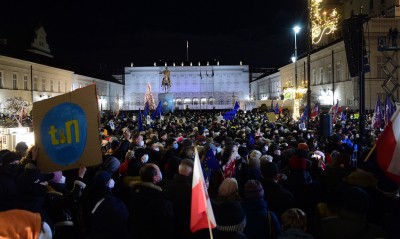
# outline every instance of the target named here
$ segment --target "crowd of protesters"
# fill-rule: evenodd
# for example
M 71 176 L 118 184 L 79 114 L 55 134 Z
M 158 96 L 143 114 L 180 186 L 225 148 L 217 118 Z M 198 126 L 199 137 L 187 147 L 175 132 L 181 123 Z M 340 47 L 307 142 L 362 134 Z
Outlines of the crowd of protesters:
M 347 120 L 338 122 L 334 125 L 332 134 L 327 137 L 321 136 L 318 117 L 310 122 L 306 129 L 299 129 L 299 123 L 292 120 L 288 113 L 284 114 L 275 122 L 269 122 L 265 113 L 257 109 L 250 112 L 239 111 L 233 120 L 225 121 L 219 111 L 181 111 L 167 114 L 147 124 L 145 119 L 139 127 L 137 112 L 102 113 L 99 134 L 103 156 L 101 165 L 51 173 L 38 171 L 36 165 L 39 148 L 20 143 L 14 151 L 0 150 L 0 238 L 158 238 L 210 238 L 210 230 L 204 229 L 193 233 L 190 229 L 193 162 L 197 151 L 200 158 L 217 226 L 212 230 L 213 238 L 251 238 L 400 238 L 400 202 L 397 185 L 387 177 L 377 166 L 374 154 L 364 163 L 365 156 L 380 134 L 380 130 L 367 130 L 365 138 L 361 140 L 358 133 L 358 121 L 348 111 Z M 210 163 L 216 157 L 216 166 Z

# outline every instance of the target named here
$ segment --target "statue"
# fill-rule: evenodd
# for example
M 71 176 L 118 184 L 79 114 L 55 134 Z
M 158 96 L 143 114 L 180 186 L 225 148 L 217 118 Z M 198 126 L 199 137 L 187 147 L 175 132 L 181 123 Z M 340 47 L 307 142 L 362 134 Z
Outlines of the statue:
M 170 73 L 170 71 L 169 71 L 167 66 L 163 72 L 162 72 L 164 76 L 163 75 L 162 86 L 163 90 L 164 88 L 164 90 L 166 94 L 169 90 L 171 86 Z

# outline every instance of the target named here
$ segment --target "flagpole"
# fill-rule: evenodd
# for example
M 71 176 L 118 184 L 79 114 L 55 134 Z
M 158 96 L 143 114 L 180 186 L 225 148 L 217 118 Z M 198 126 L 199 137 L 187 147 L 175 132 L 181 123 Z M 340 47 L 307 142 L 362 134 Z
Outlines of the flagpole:
M 189 54 L 188 50 L 189 48 L 189 44 L 187 40 L 187 47 L 186 56 L 187 56 L 186 60 L 189 61 Z
M 372 154 L 372 153 L 376 147 L 376 144 L 374 144 L 374 145 L 366 157 L 364 161 L 365 162 L 367 162 L 370 157 Z

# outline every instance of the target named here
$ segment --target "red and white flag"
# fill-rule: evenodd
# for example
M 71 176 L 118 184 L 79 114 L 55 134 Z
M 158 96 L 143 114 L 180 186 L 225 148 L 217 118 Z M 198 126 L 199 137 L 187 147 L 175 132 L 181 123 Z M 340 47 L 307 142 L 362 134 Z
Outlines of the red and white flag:
M 378 165 L 384 170 L 385 174 L 389 177 L 399 185 L 400 185 L 400 114 L 400 108 L 393 114 L 391 119 L 380 136 L 377 142 L 376 141 L 377 159 Z
M 190 228 L 193 233 L 201 229 L 208 228 L 216 228 L 216 223 L 210 200 L 207 190 L 197 150 L 195 147 L 195 156 L 193 174 L 192 188 L 191 211 L 191 215 Z

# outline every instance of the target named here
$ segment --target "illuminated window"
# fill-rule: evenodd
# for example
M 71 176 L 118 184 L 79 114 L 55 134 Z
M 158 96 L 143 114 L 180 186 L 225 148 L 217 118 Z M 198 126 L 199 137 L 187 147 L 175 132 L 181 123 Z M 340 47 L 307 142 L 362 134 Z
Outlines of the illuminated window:
M 0 88 L 4 88 L 3 75 L 4 74 L 1 70 L 0 72 Z
M 46 80 L 44 79 L 42 79 L 42 90 L 43 92 L 46 91 Z
M 312 85 L 316 85 L 316 70 L 314 69 L 312 69 Z
M 341 67 L 341 63 L 340 61 L 336 63 L 336 81 L 340 82 L 341 80 L 342 82 L 342 74 Z
M 17 73 L 13 73 L 12 76 L 13 82 L 12 80 L 13 89 L 18 89 L 17 86 Z
M 34 77 L 34 91 L 38 91 L 38 81 L 37 77 Z
M 384 73 L 383 68 L 385 64 L 386 60 L 385 62 L 385 57 L 381 56 L 378 56 L 377 59 L 377 78 L 386 78 L 386 74 Z
M 323 67 L 320 67 L 319 72 L 319 84 L 323 84 L 324 82 L 324 76 Z
M 54 81 L 52 80 L 50 80 L 50 92 L 54 92 Z
M 28 90 L 28 76 L 26 75 L 24 75 L 24 83 L 23 81 L 24 90 Z
M 327 78 L 327 82 L 325 83 L 332 83 L 332 66 L 330 63 L 328 66 L 328 70 L 327 75 L 328 73 Z

